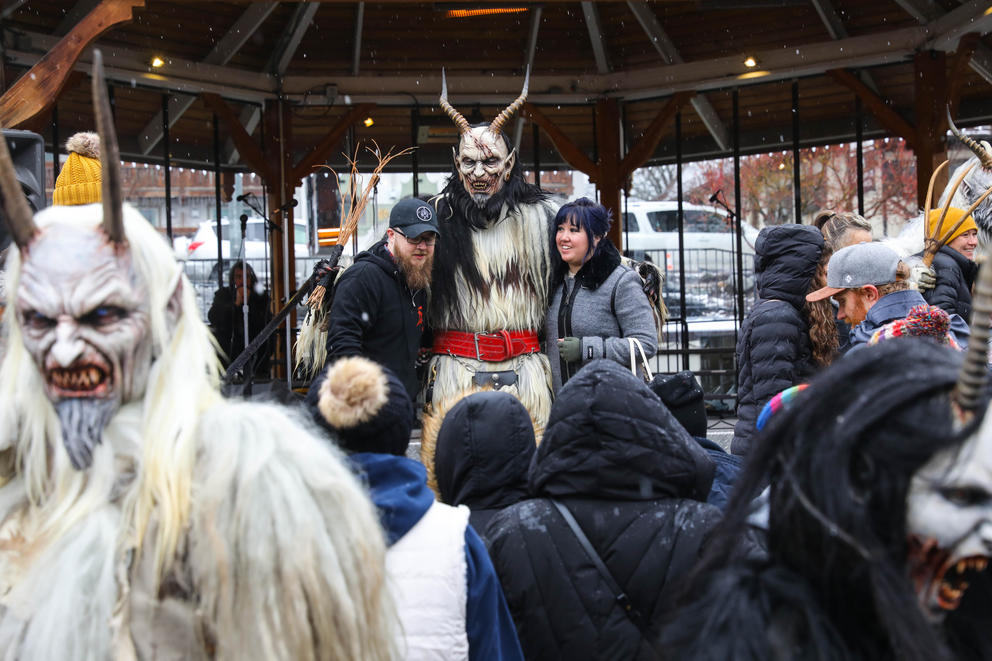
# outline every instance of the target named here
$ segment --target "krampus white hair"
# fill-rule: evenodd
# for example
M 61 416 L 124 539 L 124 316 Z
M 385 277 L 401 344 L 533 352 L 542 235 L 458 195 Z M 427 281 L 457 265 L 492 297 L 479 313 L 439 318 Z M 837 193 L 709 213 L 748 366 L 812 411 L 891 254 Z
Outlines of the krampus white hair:
M 134 209 L 124 206 L 124 227 L 135 270 L 150 292 L 151 330 L 155 359 L 142 400 L 125 403 L 107 425 L 87 471 L 73 470 L 61 440 L 59 420 L 45 393 L 42 377 L 23 345 L 14 306 L 4 317 L 10 341 L 0 369 L 0 656 L 9 659 L 64 659 L 153 658 L 167 648 L 183 658 L 385 659 L 393 656 L 395 617 L 384 580 L 385 543 L 372 504 L 337 452 L 287 410 L 273 405 L 224 402 L 217 391 L 219 366 L 211 336 L 198 315 L 193 291 L 163 238 Z M 99 205 L 53 208 L 36 215 L 40 241 L 60 224 L 83 224 L 97 231 L 103 211 Z M 15 300 L 21 259 L 14 251 L 8 259 L 9 299 Z
M 521 205 L 515 214 L 508 214 L 485 230 L 470 233 L 474 260 L 484 282 L 501 282 L 482 292 L 470 285 L 460 270 L 455 277 L 457 304 L 439 311 L 435 324 L 442 328 L 455 328 L 468 332 L 485 333 L 500 329 L 534 329 L 543 327 L 548 297 L 548 276 L 552 268 L 548 237 L 548 216 L 553 217 L 554 209 L 549 202 L 530 205 Z M 517 384 L 503 387 L 518 397 L 537 422 L 537 439 L 541 438 L 551 407 L 551 372 L 547 356 L 542 353 L 529 353 L 501 362 L 487 362 L 437 353 L 432 359 L 430 370 L 435 379 L 433 397 L 434 408 L 447 408 L 460 393 L 474 388 L 473 378 L 476 371 L 513 371 L 517 373 Z M 510 276 L 511 272 L 528 279 L 527 284 Z M 446 222 L 458 222 L 442 218 L 442 231 Z

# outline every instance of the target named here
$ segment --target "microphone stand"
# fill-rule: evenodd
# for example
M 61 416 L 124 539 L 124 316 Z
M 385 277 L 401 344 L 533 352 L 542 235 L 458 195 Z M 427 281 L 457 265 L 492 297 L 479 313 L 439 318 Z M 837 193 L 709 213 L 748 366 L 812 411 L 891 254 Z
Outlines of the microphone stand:
M 242 268 L 241 275 L 242 289 L 243 343 L 243 347 L 247 347 L 250 341 L 249 334 L 249 302 L 250 294 L 254 287 L 250 285 L 249 274 L 246 257 L 246 236 L 247 222 L 248 218 L 247 214 L 241 214 L 240 220 L 242 240 L 241 251 L 241 262 Z M 254 375 L 254 370 L 252 369 L 251 374 L 245 375 L 246 389 L 250 392 L 251 385 Z
M 727 213 L 731 221 L 731 229 L 734 230 L 736 226 L 740 221 L 736 214 L 726 203 L 723 199 L 721 199 L 722 190 L 714 194 L 709 198 L 709 202 L 723 208 Z M 742 237 L 753 250 L 755 248 L 748 239 L 744 237 L 742 231 Z

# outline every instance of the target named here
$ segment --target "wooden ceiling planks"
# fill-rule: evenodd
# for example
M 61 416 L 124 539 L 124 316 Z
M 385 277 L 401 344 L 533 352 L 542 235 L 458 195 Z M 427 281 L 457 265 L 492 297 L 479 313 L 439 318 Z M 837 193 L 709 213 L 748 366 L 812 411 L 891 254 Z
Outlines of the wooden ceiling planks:
M 522 72 L 533 9 L 518 14 L 456 19 L 446 17 L 443 3 L 367 1 L 361 33 L 359 69 L 362 76 L 409 78 L 408 94 L 419 94 L 421 123 L 443 125 L 447 120 L 436 107 L 423 104 L 423 97 L 435 98 L 439 90 L 422 90 L 415 82 L 420 75 L 435 80 L 442 65 L 451 75 L 450 95 L 454 104 L 468 115 L 476 108 L 458 88 L 457 80 L 473 76 L 519 76 Z M 828 41 L 830 36 L 811 3 L 760 9 L 700 9 L 699 2 L 651 2 L 657 19 L 685 62 L 694 62 L 766 49 L 802 48 L 804 44 Z M 311 76 L 317 82 L 306 102 L 331 101 L 334 105 L 293 110 L 295 144 L 318 140 L 344 111 L 345 97 L 327 86 L 352 74 L 357 8 L 355 2 L 322 2 L 287 68 L 286 76 Z M 104 47 L 163 54 L 200 63 L 250 4 L 239 1 L 148 0 L 131 24 L 110 30 L 99 42 Z M 535 75 L 561 74 L 579 79 L 597 69 L 579 2 L 544 2 L 534 62 Z M 664 62 L 625 2 L 596 2 L 610 67 L 616 72 L 661 68 Z M 816 142 L 818 126 L 832 136 L 835 126 L 851 125 L 854 95 L 824 74 L 800 80 L 800 113 L 803 139 Z M 783 136 L 791 141 L 791 81 L 740 88 L 741 135 Z M 853 37 L 919 25 L 893 0 L 831 0 L 847 32 Z M 229 61 L 229 70 L 264 72 L 300 3 L 282 2 Z M 182 147 L 180 158 L 212 160 L 212 114 L 199 100 L 174 124 L 172 136 Z M 161 107 L 161 92 L 139 85 L 133 88 L 115 83 L 122 132 L 131 135 L 141 130 Z M 5 21 L 5 28 L 51 35 L 75 0 L 28 0 Z M 587 105 L 542 104 L 541 109 L 591 157 L 595 154 L 592 95 Z M 410 105 L 376 108 L 373 127 L 355 127 L 358 138 L 376 138 L 384 148 L 411 143 Z M 881 96 L 912 122 L 913 64 L 905 62 L 871 69 Z M 88 126 L 89 114 L 88 81 L 82 80 L 59 100 L 60 136 Z M 628 143 L 642 133 L 669 97 L 623 103 Z M 981 117 L 992 117 L 987 82 L 969 69 L 961 80 L 962 106 Z M 688 142 L 715 144 L 696 112 L 687 107 L 682 112 L 682 133 Z M 442 142 L 422 145 L 421 167 L 448 168 L 450 147 Z M 730 91 L 720 89 L 705 93 L 716 114 L 729 129 L 732 120 Z M 521 143 L 521 159 L 533 159 L 531 123 L 525 123 Z M 501 108 L 488 104 L 478 109 L 486 119 Z M 660 145 L 655 157 L 670 158 L 671 148 Z M 951 0 L 936 3 L 946 11 L 958 6 Z M 547 135 L 540 137 L 542 155 L 549 151 Z M 228 101 L 239 112 L 243 105 Z M 992 46 L 988 35 L 981 43 Z

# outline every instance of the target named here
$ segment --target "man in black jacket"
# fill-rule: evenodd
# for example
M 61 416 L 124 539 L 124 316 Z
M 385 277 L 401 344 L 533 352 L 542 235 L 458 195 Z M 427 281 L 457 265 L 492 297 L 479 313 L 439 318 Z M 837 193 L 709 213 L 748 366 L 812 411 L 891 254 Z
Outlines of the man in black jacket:
M 427 299 L 426 289 L 430 282 L 435 242 L 439 232 L 434 208 L 430 204 L 414 198 L 406 198 L 397 203 L 392 210 L 385 239 L 356 256 L 354 264 L 340 275 L 335 285 L 334 299 L 331 307 L 327 345 L 328 363 L 342 356 L 363 355 L 387 367 L 399 376 L 412 400 L 416 399 L 419 387 L 416 371 L 416 361 L 424 328 L 424 309 Z

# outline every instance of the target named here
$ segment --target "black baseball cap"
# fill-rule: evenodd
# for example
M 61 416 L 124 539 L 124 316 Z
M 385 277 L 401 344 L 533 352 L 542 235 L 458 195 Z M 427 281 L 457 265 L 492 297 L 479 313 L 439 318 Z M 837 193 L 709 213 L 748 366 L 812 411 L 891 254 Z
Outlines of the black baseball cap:
M 409 197 L 401 200 L 393 207 L 390 213 L 389 227 L 398 230 L 405 235 L 411 238 L 415 238 L 427 232 L 431 232 L 440 235 L 434 207 L 430 204 L 414 197 Z

